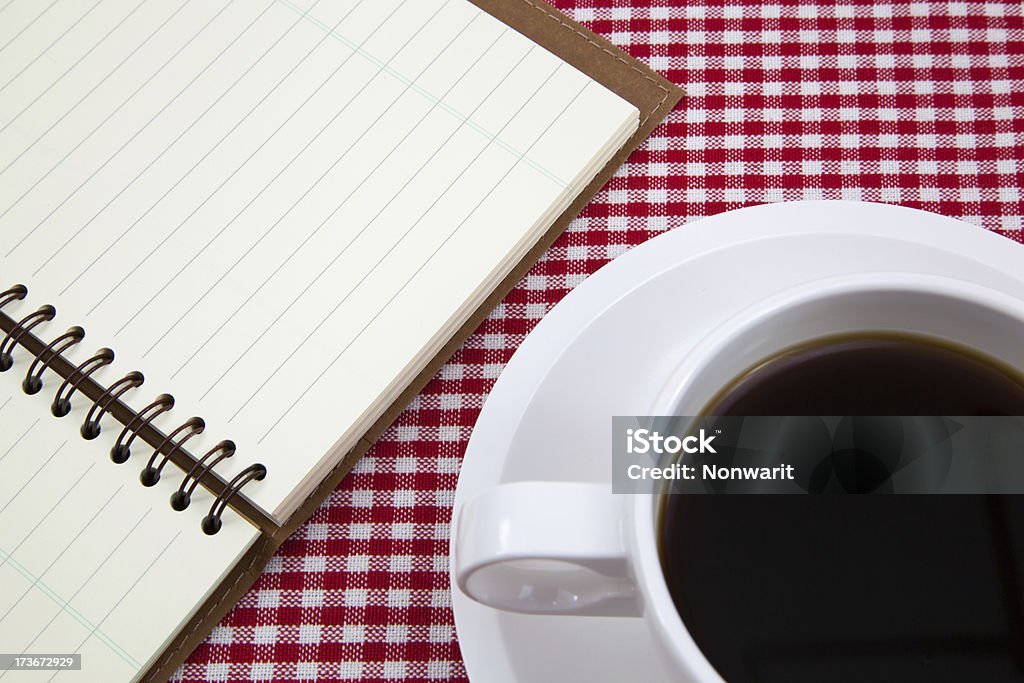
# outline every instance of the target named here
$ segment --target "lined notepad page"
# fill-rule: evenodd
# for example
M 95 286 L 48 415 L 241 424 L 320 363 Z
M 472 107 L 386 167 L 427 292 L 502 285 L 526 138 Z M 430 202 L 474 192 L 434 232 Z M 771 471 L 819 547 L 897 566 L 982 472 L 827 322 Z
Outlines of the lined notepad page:
M 96 441 L 83 441 L 78 430 L 89 402 L 78 395 L 71 415 L 59 420 L 48 413 L 49 395 L 25 396 L 19 382 L 32 358 L 21 350 L 15 354 L 16 367 L 0 376 L 0 643 L 7 654 L 81 653 L 81 671 L 0 671 L 0 682 L 37 680 L 128 681 L 142 675 L 205 598 L 257 537 L 257 529 L 234 514 L 226 513 L 222 530 L 215 536 L 204 535 L 199 526 L 213 499 L 206 491 L 198 492 L 190 508 L 178 514 L 167 502 L 181 480 L 181 473 L 170 465 L 157 485 L 148 489 L 139 484 L 140 461 L 116 466 L 107 455 L 120 426 L 110 422 Z M 48 372 L 46 389 L 56 389 L 60 380 Z
M 0 9 L 0 251 L 3 274 L 32 286 L 32 300 L 57 304 L 63 322 L 84 324 L 92 340 L 116 348 L 122 368 L 144 370 L 151 393 L 165 390 L 208 421 L 208 432 L 237 441 L 238 454 L 224 472 L 258 461 L 270 469 L 267 479 L 247 491 L 256 503 L 283 519 L 292 511 L 638 127 L 638 111 L 627 102 L 465 0 L 55 0 L 12 0 Z

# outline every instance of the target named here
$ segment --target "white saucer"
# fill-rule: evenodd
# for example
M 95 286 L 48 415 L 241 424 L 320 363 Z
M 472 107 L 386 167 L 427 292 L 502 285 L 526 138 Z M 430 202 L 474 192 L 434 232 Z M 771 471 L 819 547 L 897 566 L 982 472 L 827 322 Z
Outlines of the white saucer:
M 928 273 L 969 280 L 1024 299 L 1024 249 L 1004 238 L 959 221 L 901 207 L 851 202 L 800 202 L 753 207 L 704 219 L 655 238 L 618 258 L 581 284 L 544 318 L 516 352 L 488 397 L 468 446 L 456 494 L 453 530 L 463 501 L 489 485 L 524 480 L 610 481 L 609 419 L 614 415 L 648 414 L 662 383 L 693 343 L 730 314 L 778 291 L 829 276 L 876 271 Z M 486 608 L 463 595 L 452 578 L 455 621 L 468 675 L 475 683 L 669 681 L 657 662 L 640 619 L 518 615 Z

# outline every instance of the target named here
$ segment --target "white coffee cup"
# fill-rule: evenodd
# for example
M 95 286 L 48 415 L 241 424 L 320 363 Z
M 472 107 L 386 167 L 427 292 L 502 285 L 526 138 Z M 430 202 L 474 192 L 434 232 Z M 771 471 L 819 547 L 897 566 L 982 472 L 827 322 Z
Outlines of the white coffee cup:
M 663 494 L 613 495 L 610 483 L 520 482 L 492 486 L 467 501 L 460 511 L 455 546 L 455 577 L 462 591 L 479 602 L 498 609 L 525 613 L 643 618 L 667 668 L 679 680 L 695 683 L 722 683 L 722 679 L 700 651 L 675 608 L 664 578 L 657 550 L 657 517 Z M 769 297 L 729 318 L 692 349 L 672 373 L 649 411 L 653 415 L 699 415 L 718 392 L 749 369 L 791 347 L 817 339 L 857 332 L 898 332 L 924 336 L 968 347 L 1024 372 L 1024 300 L 968 282 L 936 276 L 895 273 L 868 273 L 814 282 Z

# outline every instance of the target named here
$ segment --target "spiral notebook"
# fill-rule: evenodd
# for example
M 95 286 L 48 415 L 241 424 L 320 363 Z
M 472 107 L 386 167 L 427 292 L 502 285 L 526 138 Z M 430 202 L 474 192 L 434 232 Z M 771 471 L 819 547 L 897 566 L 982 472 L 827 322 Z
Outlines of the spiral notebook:
M 249 587 L 279 544 L 312 513 L 380 433 L 678 100 L 680 92 L 659 76 L 550 8 L 527 0 L 259 0 L 9 0 L 0 6 L 0 488 L 0 667 L 0 680 L 165 680 Z

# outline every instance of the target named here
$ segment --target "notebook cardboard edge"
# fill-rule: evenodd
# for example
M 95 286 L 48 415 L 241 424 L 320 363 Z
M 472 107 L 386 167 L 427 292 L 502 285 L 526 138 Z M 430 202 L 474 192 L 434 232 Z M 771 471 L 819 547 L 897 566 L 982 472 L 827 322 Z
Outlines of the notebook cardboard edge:
M 640 144 L 649 137 L 683 96 L 680 88 L 611 44 L 608 40 L 583 27 L 548 5 L 530 0 L 470 0 L 474 4 L 532 40 L 630 102 L 640 110 L 640 123 L 637 130 L 484 301 L 367 432 L 284 524 L 271 534 L 264 532 L 218 586 L 140 680 L 148 683 L 167 680 L 248 591 L 262 573 L 263 568 L 284 541 L 300 526 L 311 517 L 359 460 L 431 380 L 441 368 L 525 275 Z

